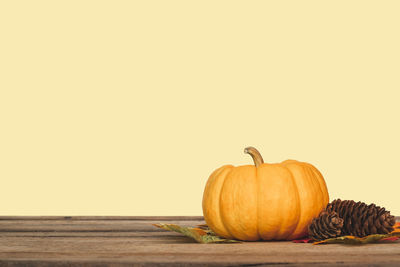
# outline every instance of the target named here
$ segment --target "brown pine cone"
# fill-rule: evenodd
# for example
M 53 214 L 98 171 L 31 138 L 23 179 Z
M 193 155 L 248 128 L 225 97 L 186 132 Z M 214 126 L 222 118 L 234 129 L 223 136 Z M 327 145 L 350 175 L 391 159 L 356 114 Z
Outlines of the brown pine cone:
M 341 235 L 341 230 L 343 226 L 343 219 L 340 218 L 336 212 L 330 212 L 322 211 L 318 217 L 313 219 L 311 223 L 308 228 L 308 233 L 310 238 L 314 240 L 323 240 L 329 238 L 333 238 Z
M 326 212 L 336 212 L 340 218 L 344 219 L 344 224 L 342 230 L 342 235 L 350 235 L 362 237 L 372 234 L 386 234 L 394 231 L 395 217 L 389 214 L 390 212 L 374 204 L 368 205 L 362 202 L 356 202 L 352 200 L 344 200 L 336 199 L 327 205 Z

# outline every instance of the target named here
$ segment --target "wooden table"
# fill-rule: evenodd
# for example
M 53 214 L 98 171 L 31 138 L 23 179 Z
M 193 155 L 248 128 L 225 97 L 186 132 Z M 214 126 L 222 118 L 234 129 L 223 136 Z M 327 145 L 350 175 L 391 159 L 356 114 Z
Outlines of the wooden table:
M 0 217 L 0 266 L 130 266 L 134 265 L 141 266 L 271 266 L 289 265 L 294 266 L 335 266 L 339 264 L 346 266 L 364 266 L 368 264 L 375 266 L 400 266 L 400 242 L 356 246 L 338 245 L 315 245 L 302 243 L 282 242 L 252 242 L 228 244 L 198 244 L 185 237 L 173 232 L 168 232 L 151 225 L 160 222 L 191 226 L 204 223 L 202 217 L 79 217 Z

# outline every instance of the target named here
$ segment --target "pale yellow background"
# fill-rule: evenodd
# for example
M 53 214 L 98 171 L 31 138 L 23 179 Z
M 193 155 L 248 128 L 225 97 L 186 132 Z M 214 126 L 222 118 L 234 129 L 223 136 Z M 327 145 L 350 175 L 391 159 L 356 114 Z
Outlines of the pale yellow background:
M 399 182 L 400 48 L 400 1 L 38 1 L 0 1 L 0 215 L 201 215 L 202 192 L 209 174 L 222 164 L 250 164 L 252 159 L 242 151 L 246 145 L 256 146 L 270 163 L 290 158 L 310 162 L 319 168 L 325 177 L 332 200 L 337 197 L 378 203 L 400 216 Z

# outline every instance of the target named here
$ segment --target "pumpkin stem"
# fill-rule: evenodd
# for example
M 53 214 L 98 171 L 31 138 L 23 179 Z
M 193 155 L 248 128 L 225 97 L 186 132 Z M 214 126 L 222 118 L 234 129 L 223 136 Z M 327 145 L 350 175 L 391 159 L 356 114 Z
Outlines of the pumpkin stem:
M 244 150 L 244 152 L 250 155 L 253 159 L 255 166 L 257 167 L 264 163 L 264 161 L 260 153 L 256 148 L 252 147 L 246 147 Z

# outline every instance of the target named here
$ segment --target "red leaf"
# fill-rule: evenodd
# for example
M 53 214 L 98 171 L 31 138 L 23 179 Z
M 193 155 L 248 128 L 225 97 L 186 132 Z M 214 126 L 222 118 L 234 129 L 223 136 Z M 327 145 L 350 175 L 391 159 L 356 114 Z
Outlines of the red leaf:
M 291 242 L 298 243 L 312 243 L 313 242 L 311 238 L 307 238 L 303 239 L 294 240 Z
M 381 239 L 381 241 L 395 241 L 399 239 L 400 239 L 400 237 L 396 236 L 392 236 L 390 237 L 389 237 Z

